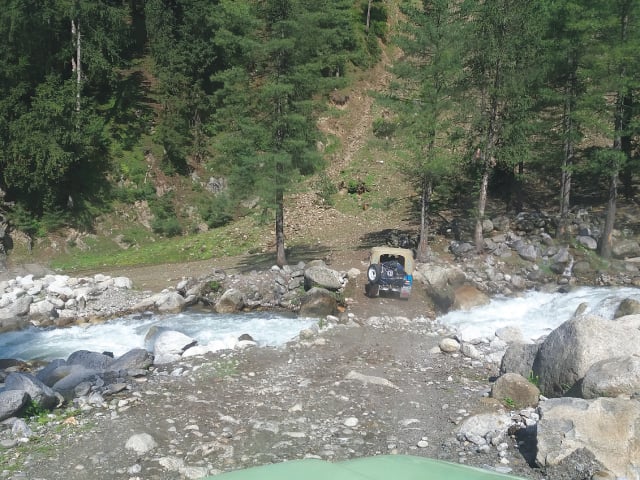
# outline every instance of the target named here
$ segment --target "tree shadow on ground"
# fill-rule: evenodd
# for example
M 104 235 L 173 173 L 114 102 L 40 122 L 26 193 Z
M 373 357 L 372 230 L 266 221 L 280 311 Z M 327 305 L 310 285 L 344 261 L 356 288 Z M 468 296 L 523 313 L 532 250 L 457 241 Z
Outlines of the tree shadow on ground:
M 360 244 L 361 249 L 366 249 L 378 246 L 400 246 L 399 243 L 402 239 L 408 239 L 410 246 L 415 246 L 413 241 L 416 234 L 415 229 L 385 229 L 379 231 L 369 232 L 361 237 Z
M 376 246 L 398 246 L 399 239 L 406 238 L 411 242 L 412 247 L 415 234 L 415 230 L 409 229 L 384 229 L 379 231 L 370 232 L 360 237 L 359 243 L 349 247 L 354 251 L 364 251 Z M 306 244 L 304 245 L 298 245 L 287 248 L 286 252 L 287 262 L 290 265 L 295 265 L 300 262 L 308 263 L 313 260 L 324 260 L 327 264 L 331 264 L 331 258 L 335 250 L 326 245 L 318 244 Z M 262 253 L 247 255 L 240 258 L 232 269 L 239 273 L 246 273 L 255 270 L 265 270 L 270 268 L 276 264 L 276 256 L 275 252 Z
M 331 252 L 329 247 L 321 245 L 301 245 L 291 247 L 286 250 L 287 263 L 290 265 L 295 265 L 300 262 L 308 262 L 314 260 L 320 259 L 324 260 L 328 258 Z M 234 269 L 239 273 L 246 273 L 255 270 L 266 270 L 276 264 L 276 256 L 275 252 L 268 252 L 264 253 L 254 254 L 243 256 L 238 262 Z

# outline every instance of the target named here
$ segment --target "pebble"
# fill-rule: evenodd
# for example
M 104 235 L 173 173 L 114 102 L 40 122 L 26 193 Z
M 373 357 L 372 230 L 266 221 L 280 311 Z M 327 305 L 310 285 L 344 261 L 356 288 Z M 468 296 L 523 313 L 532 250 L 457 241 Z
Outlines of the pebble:
M 359 420 L 355 417 L 350 417 L 346 419 L 345 419 L 343 423 L 346 427 L 352 428 L 357 426 L 359 422 Z

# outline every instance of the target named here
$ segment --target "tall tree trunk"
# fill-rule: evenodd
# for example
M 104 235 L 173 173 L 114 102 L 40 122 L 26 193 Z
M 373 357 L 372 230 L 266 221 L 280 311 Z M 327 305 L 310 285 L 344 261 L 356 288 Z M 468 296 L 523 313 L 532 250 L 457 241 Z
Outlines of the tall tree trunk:
M 429 236 L 428 220 L 429 208 L 433 185 L 431 179 L 427 177 L 423 178 L 421 196 L 421 218 L 419 240 L 416 256 L 418 261 L 425 262 L 428 260 L 428 254 L 429 250 L 428 245 L 428 234 Z
M 523 208 L 524 200 L 523 175 L 524 175 L 524 162 L 520 161 L 517 165 L 516 170 L 513 181 L 513 188 L 514 192 L 513 199 L 513 204 L 514 210 L 516 214 L 522 212 Z
M 476 250 L 478 254 L 482 253 L 484 249 L 483 224 L 486 207 L 488 185 L 489 173 L 489 167 L 485 163 L 483 171 L 480 188 L 477 211 L 474 239 Z
M 606 218 L 599 251 L 600 255 L 604 258 L 610 258 L 612 251 L 612 235 L 616 213 L 617 193 L 618 174 L 616 171 L 610 178 L 609 193 L 607 207 Z
M 570 202 L 572 175 L 572 169 L 574 160 L 573 121 L 572 117 L 574 100 L 576 94 L 577 84 L 577 78 L 575 74 L 575 62 L 573 58 L 569 59 L 570 66 L 570 75 L 565 88 L 565 98 L 563 116 L 563 155 L 561 177 L 560 206 L 560 218 L 558 228 L 556 234 L 556 238 L 561 239 L 566 239 L 568 235 L 568 215 L 570 208 Z
M 475 247 L 478 254 L 482 253 L 484 249 L 483 224 L 485 215 L 488 191 L 489 175 L 495 163 L 493 156 L 494 153 L 496 130 L 498 118 L 498 100 L 494 94 L 491 94 L 487 129 L 486 143 L 483 152 L 479 152 L 482 163 L 482 175 L 477 210 L 477 215 L 474 236 Z M 494 79 L 493 82 L 495 91 L 500 82 L 500 60 L 498 60 L 495 67 Z
M 366 19 L 366 31 L 368 34 L 370 27 L 370 19 L 372 3 L 372 0 L 368 0 L 367 12 Z
M 615 221 L 617 197 L 617 187 L 620 168 L 620 157 L 614 155 L 610 165 L 611 169 L 609 191 L 606 218 L 599 251 L 602 258 L 610 258 L 612 251 L 612 234 Z M 617 93 L 614 117 L 614 135 L 613 150 L 627 157 L 627 152 L 623 152 L 623 140 L 629 125 L 630 115 L 627 111 L 627 104 L 629 101 L 629 93 L 625 86 Z M 620 18 L 620 41 L 622 45 L 627 41 L 629 18 L 629 11 L 632 3 L 628 1 L 621 5 L 623 8 Z M 626 65 L 621 65 L 619 76 L 623 85 L 626 75 Z
M 79 19 L 77 22 L 71 19 L 71 31 L 75 49 L 75 54 L 72 58 L 72 68 L 76 75 L 76 111 L 80 113 L 81 101 L 81 89 L 82 75 L 81 52 L 81 36 Z
M 285 249 L 284 220 L 284 195 L 282 189 L 278 188 L 276 195 L 276 217 L 275 221 L 276 251 L 276 263 L 280 268 L 287 264 Z
M 610 258 L 612 251 L 612 235 L 615 221 L 617 198 L 617 188 L 620 165 L 619 157 L 614 156 L 610 165 L 610 172 L 609 190 L 605 222 L 599 250 L 600 255 L 604 258 Z M 625 113 L 624 94 L 619 94 L 616 101 L 615 124 L 615 136 L 613 144 L 613 151 L 622 153 L 622 133 L 624 130 Z

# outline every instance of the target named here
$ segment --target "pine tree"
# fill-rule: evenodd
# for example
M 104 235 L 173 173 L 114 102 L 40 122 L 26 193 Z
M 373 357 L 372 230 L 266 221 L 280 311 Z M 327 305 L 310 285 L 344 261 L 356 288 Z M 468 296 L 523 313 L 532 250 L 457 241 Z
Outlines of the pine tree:
M 536 20 L 541 17 L 537 3 L 524 0 L 487 0 L 483 2 L 468 1 L 461 4 L 462 11 L 470 21 L 464 33 L 468 55 L 465 60 L 467 102 L 472 108 L 468 111 L 472 124 L 471 140 L 474 145 L 473 162 L 477 165 L 480 175 L 474 239 L 477 251 L 481 252 L 484 248 L 483 227 L 490 176 L 499 161 L 511 169 L 528 151 L 528 113 L 532 107 L 531 97 L 538 76 L 535 72 L 538 49 L 539 28 Z
M 611 148 L 599 151 L 599 159 L 605 173 L 609 178 L 609 188 L 605 223 L 599 247 L 599 254 L 606 258 L 611 257 L 613 228 L 615 222 L 619 175 L 631 157 L 631 124 L 633 113 L 634 94 L 640 86 L 640 63 L 637 57 L 637 52 L 640 45 L 640 7 L 635 0 L 619 0 L 613 3 L 607 2 L 608 8 L 603 16 L 601 25 L 602 39 L 602 76 L 604 92 L 613 96 L 613 102 L 607 104 L 609 112 Z
M 294 188 L 301 176 L 314 173 L 323 161 L 316 147 L 318 132 L 315 121 L 318 106 L 313 97 L 326 91 L 344 76 L 351 52 L 356 46 L 349 22 L 348 3 L 342 0 L 307 1 L 270 0 L 257 5 L 248 1 L 255 9 L 242 9 L 242 15 L 253 16 L 253 22 L 258 21 L 259 26 L 249 40 L 246 35 L 241 43 L 237 37 L 227 37 L 239 48 L 241 61 L 215 76 L 223 85 L 216 96 L 218 108 L 216 124 L 220 132 L 216 148 L 229 159 L 231 189 L 237 194 L 258 195 L 264 209 L 275 214 L 276 264 L 286 265 L 284 228 L 285 198 L 287 192 Z
M 416 255 L 418 260 L 426 261 L 428 253 L 429 211 L 433 190 L 440 180 L 456 170 L 456 160 L 451 143 L 451 112 L 454 108 L 455 90 L 461 75 L 461 42 L 458 36 L 461 19 L 457 15 L 457 3 L 449 0 L 426 0 L 418 4 L 411 2 L 404 2 L 401 9 L 405 19 L 401 24 L 397 43 L 404 53 L 403 58 L 396 63 L 393 70 L 399 80 L 395 86 L 393 96 L 400 101 L 395 103 L 399 112 L 409 156 L 400 168 L 414 184 L 420 195 L 420 218 L 419 241 Z

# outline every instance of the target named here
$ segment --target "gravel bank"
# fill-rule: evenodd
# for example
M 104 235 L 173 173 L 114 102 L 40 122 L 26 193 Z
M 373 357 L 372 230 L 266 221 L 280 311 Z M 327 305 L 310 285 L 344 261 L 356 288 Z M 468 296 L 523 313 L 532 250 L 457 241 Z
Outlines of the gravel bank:
M 500 408 L 486 396 L 496 366 L 458 356 L 431 352 L 442 337 L 437 325 L 428 320 L 399 317 L 374 317 L 349 326 L 337 326 L 280 348 L 256 348 L 197 357 L 181 363 L 157 368 L 145 381 L 108 399 L 106 405 L 42 426 L 31 423 L 34 434 L 24 446 L 7 449 L 0 478 L 21 479 L 168 479 L 196 478 L 243 467 L 307 457 L 337 460 L 384 453 L 406 453 L 498 469 L 529 478 L 541 478 L 540 472 L 527 466 L 514 438 L 507 439 L 508 449 L 501 455 L 494 447 L 483 454 L 456 440 L 456 427 L 466 416 Z

